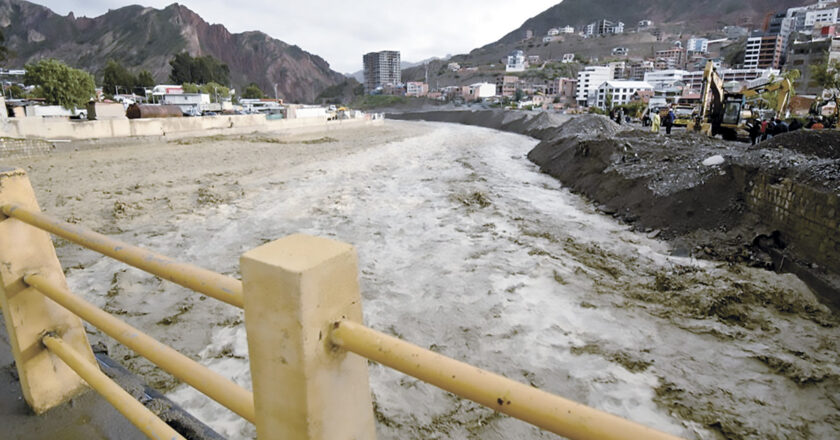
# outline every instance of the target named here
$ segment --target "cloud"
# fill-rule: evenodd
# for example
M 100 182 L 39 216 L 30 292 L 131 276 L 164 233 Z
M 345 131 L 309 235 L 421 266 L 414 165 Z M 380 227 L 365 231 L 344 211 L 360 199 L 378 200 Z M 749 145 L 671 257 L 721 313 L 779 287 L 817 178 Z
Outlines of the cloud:
M 218 0 L 184 0 L 180 3 L 196 12 L 209 22 L 223 24 L 232 32 L 259 30 L 290 44 L 296 45 L 327 60 L 335 70 L 347 73 L 360 70 L 362 55 L 367 52 L 389 49 L 401 51 L 403 60 L 416 61 L 447 54 L 463 53 L 496 40 L 519 26 L 527 19 L 556 4 L 559 0 L 530 0 L 523 2 L 512 2 L 508 0 L 427 0 L 423 2 L 389 2 L 369 0 L 356 0 L 352 2 L 333 0 L 313 0 L 302 2 L 279 2 L 272 0 L 248 0 L 242 3 Z M 42 0 L 41 3 L 58 13 L 65 14 L 72 10 L 78 16 L 98 16 L 110 9 L 115 9 L 133 3 L 119 0 Z M 164 8 L 170 1 L 145 0 L 143 5 Z

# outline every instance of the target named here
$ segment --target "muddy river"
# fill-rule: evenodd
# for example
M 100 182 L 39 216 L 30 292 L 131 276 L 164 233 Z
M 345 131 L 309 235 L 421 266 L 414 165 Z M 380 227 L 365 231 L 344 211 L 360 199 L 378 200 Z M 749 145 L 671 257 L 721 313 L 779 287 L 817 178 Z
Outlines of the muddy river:
M 190 139 L 139 141 L 90 150 L 58 152 L 50 156 L 2 162 L 26 167 L 43 208 L 54 215 L 189 262 L 238 277 L 238 255 L 271 240 L 297 232 L 333 237 L 358 247 L 365 324 L 433 350 L 612 413 L 691 439 L 840 439 L 840 365 L 838 321 L 797 278 L 735 265 L 670 256 L 670 246 L 598 212 L 591 203 L 571 193 L 525 158 L 537 140 L 476 127 L 389 121 L 383 126 L 280 138 L 268 134 Z M 59 240 L 57 250 L 73 291 L 250 389 L 242 312 Z M 369 368 L 379 433 L 381 439 L 532 439 L 556 437 L 374 364 Z M 229 439 L 254 438 L 254 427 L 104 338 L 114 356 Z

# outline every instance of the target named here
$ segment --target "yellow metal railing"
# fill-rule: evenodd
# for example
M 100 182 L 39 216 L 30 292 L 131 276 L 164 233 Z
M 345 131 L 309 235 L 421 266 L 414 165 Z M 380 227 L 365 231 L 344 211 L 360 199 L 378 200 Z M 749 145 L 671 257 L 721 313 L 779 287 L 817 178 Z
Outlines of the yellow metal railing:
M 193 265 L 179 262 L 165 256 L 111 238 L 74 224 L 55 219 L 15 203 L 7 203 L 1 208 L 4 214 L 70 241 L 195 291 L 199 292 L 240 308 L 244 305 L 242 298 L 242 286 L 240 281 Z
M 184 438 L 99 371 L 79 321 L 79 317 L 160 367 L 256 425 L 259 439 L 295 439 L 376 438 L 365 357 L 453 393 L 570 439 L 674 439 L 678 438 L 457 361 L 363 326 L 355 251 L 350 245 L 316 237 L 293 235 L 248 251 L 240 260 L 243 282 L 133 246 L 40 213 L 25 174 L 20 170 L 0 170 L 0 212 L 16 221 L 0 221 L 0 298 L 27 403 L 39 414 L 80 392 L 79 379 L 90 385 L 150 438 Z M 254 393 L 243 388 L 78 297 L 68 290 L 48 236 L 43 230 L 244 310 Z M 38 347 L 63 362 L 59 364 L 38 352 Z M 59 384 L 49 389 L 43 383 Z

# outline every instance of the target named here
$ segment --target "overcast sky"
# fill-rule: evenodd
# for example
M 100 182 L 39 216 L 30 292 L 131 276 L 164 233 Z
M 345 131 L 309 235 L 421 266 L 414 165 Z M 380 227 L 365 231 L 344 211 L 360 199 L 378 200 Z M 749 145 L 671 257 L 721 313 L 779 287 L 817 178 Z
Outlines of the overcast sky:
M 325 58 L 334 70 L 344 73 L 350 73 L 361 70 L 362 56 L 366 52 L 384 50 L 399 50 L 403 60 L 414 62 L 437 56 L 462 53 L 494 41 L 521 25 L 525 21 L 562 0 L 429 0 L 422 1 L 320 0 L 289 1 L 285 0 L 183 0 L 179 2 L 199 14 L 208 22 L 222 24 L 234 33 L 252 30 L 263 31 L 271 36 Z M 76 16 L 94 17 L 126 5 L 138 3 L 124 0 L 29 0 L 44 5 L 64 16 L 72 10 Z M 142 0 L 142 5 L 162 8 L 171 4 L 172 0 Z

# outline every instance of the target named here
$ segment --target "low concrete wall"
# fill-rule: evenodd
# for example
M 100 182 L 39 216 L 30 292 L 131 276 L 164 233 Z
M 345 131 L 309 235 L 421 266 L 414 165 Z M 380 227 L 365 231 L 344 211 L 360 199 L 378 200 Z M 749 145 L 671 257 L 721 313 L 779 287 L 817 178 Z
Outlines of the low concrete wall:
M 13 118 L 0 122 L 0 137 L 47 139 L 70 139 L 74 140 L 150 136 L 205 134 L 209 132 L 222 131 L 267 131 L 308 128 L 322 128 L 346 125 L 359 125 L 376 121 L 361 118 L 335 121 L 327 121 L 326 117 L 274 120 L 267 120 L 264 115 L 231 115 L 225 116 L 119 120 L 74 121 L 33 118 Z

